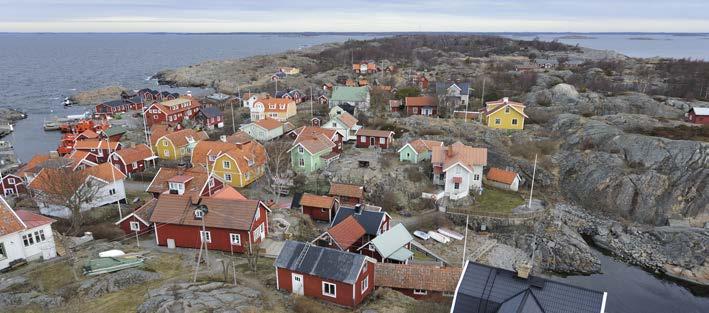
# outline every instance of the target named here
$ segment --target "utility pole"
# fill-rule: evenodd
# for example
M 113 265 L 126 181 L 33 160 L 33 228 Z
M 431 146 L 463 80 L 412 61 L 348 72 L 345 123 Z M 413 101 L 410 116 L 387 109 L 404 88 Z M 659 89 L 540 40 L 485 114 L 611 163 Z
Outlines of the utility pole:
M 485 106 L 484 99 L 485 92 L 485 88 L 486 78 L 484 77 L 482 89 L 481 100 L 481 105 L 484 106 Z
M 234 114 L 233 101 L 231 103 L 231 110 L 232 128 L 232 133 L 233 135 L 236 131 L 235 130 L 235 118 Z M 243 98 L 240 92 L 240 89 L 238 85 L 237 87 L 237 94 L 239 95 L 238 99 L 240 99 L 243 103 Z
M 313 94 L 313 90 L 311 85 L 310 88 L 310 104 L 311 118 L 315 117 L 314 116 L 313 109 L 313 98 L 312 100 Z
M 528 206 L 528 208 L 531 208 L 531 206 L 533 195 L 533 191 L 535 176 L 536 172 L 537 158 L 537 154 L 535 154 L 535 159 L 534 163 L 532 180 L 530 190 L 530 196 Z
M 467 213 L 466 215 L 465 234 L 463 252 L 463 256 L 462 265 L 465 266 L 467 249 L 468 231 L 469 220 L 469 216 Z

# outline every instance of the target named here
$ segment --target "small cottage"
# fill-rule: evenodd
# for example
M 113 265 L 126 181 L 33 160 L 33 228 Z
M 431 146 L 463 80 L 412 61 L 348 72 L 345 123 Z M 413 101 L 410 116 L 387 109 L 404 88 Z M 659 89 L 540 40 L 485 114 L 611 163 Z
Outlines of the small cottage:
M 405 97 L 405 104 L 407 115 L 415 115 L 434 116 L 438 116 L 438 108 L 437 101 L 434 97 L 426 96 L 421 96 L 417 97 Z
M 408 143 L 398 150 L 401 162 L 407 161 L 415 164 L 422 160 L 431 159 L 431 150 L 435 147 L 442 147 L 444 142 L 432 140 L 417 139 Z
M 153 231 L 152 223 L 149 222 L 157 202 L 157 198 L 153 198 L 115 223 L 125 234 L 137 234 L 139 235 Z
M 224 126 L 223 119 L 223 114 L 218 107 L 202 107 L 199 111 L 195 119 L 199 123 L 203 126 L 208 129 L 221 128 Z
M 362 225 L 353 216 L 349 216 L 339 223 L 333 226 L 321 235 L 314 239 L 312 243 L 317 245 L 345 251 L 356 252 L 363 245 L 366 231 Z
M 348 307 L 354 308 L 368 297 L 374 289 L 374 274 L 376 261 L 362 255 L 328 248 L 320 247 L 307 243 L 287 240 L 274 264 L 276 271 L 276 288 L 297 295 L 302 295 Z
M 700 124 L 705 124 L 703 125 L 709 124 L 709 108 L 698 107 L 694 107 L 687 112 L 686 116 L 686 120 L 691 123 Z
M 486 102 L 486 107 L 482 109 L 481 113 L 483 120 L 483 124 L 491 128 L 512 129 L 523 129 L 525 120 L 528 116 L 524 112 L 525 106 L 521 103 L 511 101 L 506 97 L 497 101 L 492 101 Z
M 393 142 L 394 131 L 379 130 L 362 129 L 357 130 L 356 135 L 357 138 L 356 145 L 357 148 L 375 148 L 387 149 Z
M 331 228 L 340 223 L 351 216 L 365 229 L 365 234 L 361 239 L 363 243 L 369 242 L 371 240 L 390 229 L 391 217 L 385 212 L 368 210 L 362 205 L 356 205 L 354 208 L 342 207 L 338 210 L 331 224 Z
M 364 187 L 362 186 L 349 184 L 335 183 L 331 183 L 330 188 L 328 194 L 333 197 L 335 197 L 343 206 L 353 207 L 358 204 L 364 204 Z
M 55 243 L 51 226 L 56 220 L 25 210 L 13 210 L 5 200 L 4 198 L 0 196 L 0 270 L 4 270 L 22 261 L 47 260 L 57 256 Z
M 300 202 L 301 210 L 302 214 L 310 216 L 314 220 L 325 221 L 330 223 L 336 212 L 339 208 L 339 201 L 333 197 L 316 195 L 308 193 L 302 195 Z
M 382 263 L 400 263 L 405 264 L 413 259 L 414 253 L 410 250 L 411 243 L 414 239 L 402 223 L 397 225 L 377 236 L 373 239 L 360 247 L 357 252 L 371 257 Z
M 338 106 L 334 106 L 329 113 L 330 120 L 322 126 L 324 128 L 333 129 L 337 131 L 343 137 L 343 141 L 350 141 L 356 139 L 356 133 L 362 126 L 358 125 L 358 119 L 356 118 L 348 112 Z
M 492 167 L 488 172 L 486 176 L 486 183 L 487 183 L 494 187 L 501 189 L 514 191 L 518 191 L 520 180 L 520 176 L 515 172 Z
M 26 193 L 27 191 L 23 180 L 20 176 L 13 174 L 6 174 L 0 177 L 0 190 L 2 191 L 2 195 L 7 196 L 16 195 L 22 193 Z
M 153 153 L 150 147 L 145 144 L 140 144 L 134 146 L 118 150 L 112 153 L 111 158 L 111 163 L 115 166 L 124 174 L 131 178 L 133 173 L 139 173 L 144 171 L 146 167 L 146 163 L 157 158 Z
M 469 196 L 470 190 L 481 190 L 483 170 L 487 163 L 487 149 L 470 147 L 465 145 L 460 142 L 457 142 L 452 145 L 447 147 L 433 147 L 431 161 L 433 168 L 433 183 L 436 185 L 444 186 L 444 194 L 454 200 Z
M 442 267 L 437 265 L 417 264 L 405 264 L 377 263 L 375 273 L 376 287 L 390 288 L 412 298 L 419 300 L 438 302 L 446 302 L 451 301 L 461 274 L 461 267 Z
M 200 110 L 201 104 L 196 100 L 189 97 L 182 97 L 161 102 L 153 102 L 145 111 L 145 120 L 148 126 L 163 123 L 180 123 L 185 120 L 189 120 L 196 116 Z

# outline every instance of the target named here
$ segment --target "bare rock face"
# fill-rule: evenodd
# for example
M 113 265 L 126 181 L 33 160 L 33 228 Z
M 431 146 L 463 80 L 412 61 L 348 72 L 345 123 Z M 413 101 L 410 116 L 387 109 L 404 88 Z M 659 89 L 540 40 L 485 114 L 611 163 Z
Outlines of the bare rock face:
M 206 282 L 204 283 L 182 283 L 166 285 L 161 288 L 149 291 L 146 297 L 146 301 L 138 307 L 137 312 L 142 313 L 156 312 L 160 313 L 215 312 L 250 312 L 259 307 L 260 301 L 260 292 L 247 287 L 216 282 Z
M 28 292 L 24 293 L 0 293 L 0 307 L 2 308 L 25 307 L 31 305 L 37 305 L 46 308 L 51 308 L 63 304 L 64 300 L 62 297 L 43 294 L 35 292 Z
M 627 133 L 602 118 L 587 119 L 576 115 L 562 114 L 553 122 L 552 129 L 563 134 L 562 150 L 555 156 L 559 165 L 560 186 L 567 195 L 588 209 L 617 214 L 635 221 L 659 225 L 663 225 L 669 216 L 676 214 L 686 217 L 694 217 L 709 213 L 709 144 L 697 141 L 677 140 Z
M 122 93 L 128 90 L 124 88 L 119 86 L 110 86 L 106 87 L 80 92 L 70 97 L 70 100 L 79 105 L 91 105 L 96 104 L 100 102 L 113 100 L 120 99 Z
M 90 279 L 82 282 L 78 289 L 78 292 L 89 297 L 99 297 L 104 294 L 117 291 L 136 285 L 142 284 L 159 278 L 161 276 L 157 273 L 136 269 L 129 269 Z

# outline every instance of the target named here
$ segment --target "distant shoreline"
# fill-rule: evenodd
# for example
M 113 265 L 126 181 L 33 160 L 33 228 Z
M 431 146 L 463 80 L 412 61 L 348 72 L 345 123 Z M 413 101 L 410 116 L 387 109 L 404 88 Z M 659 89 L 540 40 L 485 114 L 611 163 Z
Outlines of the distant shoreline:
M 0 35 L 7 34 L 38 34 L 42 35 L 49 34 L 123 34 L 170 35 L 299 35 L 310 36 L 333 35 L 401 35 L 424 34 L 440 35 L 443 34 L 455 34 L 508 35 L 519 36 L 542 35 L 577 36 L 592 35 L 666 35 L 691 37 L 696 36 L 709 36 L 708 32 L 607 32 L 469 32 L 461 31 L 439 32 L 414 31 L 410 32 L 6 32 L 0 31 Z

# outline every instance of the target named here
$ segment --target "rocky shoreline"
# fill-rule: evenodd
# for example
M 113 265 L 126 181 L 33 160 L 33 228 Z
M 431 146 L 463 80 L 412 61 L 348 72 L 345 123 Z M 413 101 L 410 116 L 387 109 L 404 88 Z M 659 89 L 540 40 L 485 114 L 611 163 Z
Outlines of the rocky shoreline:
M 14 125 L 18 121 L 27 118 L 27 114 L 18 110 L 14 109 L 6 108 L 0 108 L 0 124 L 3 128 L 0 128 L 0 139 L 10 134 L 13 131 L 8 127 L 3 127 L 6 125 Z
M 100 102 L 113 100 L 120 99 L 122 93 L 128 91 L 126 88 L 119 86 L 108 86 L 105 87 L 89 90 L 79 92 L 69 97 L 69 99 L 73 104 L 80 105 L 94 105 Z

